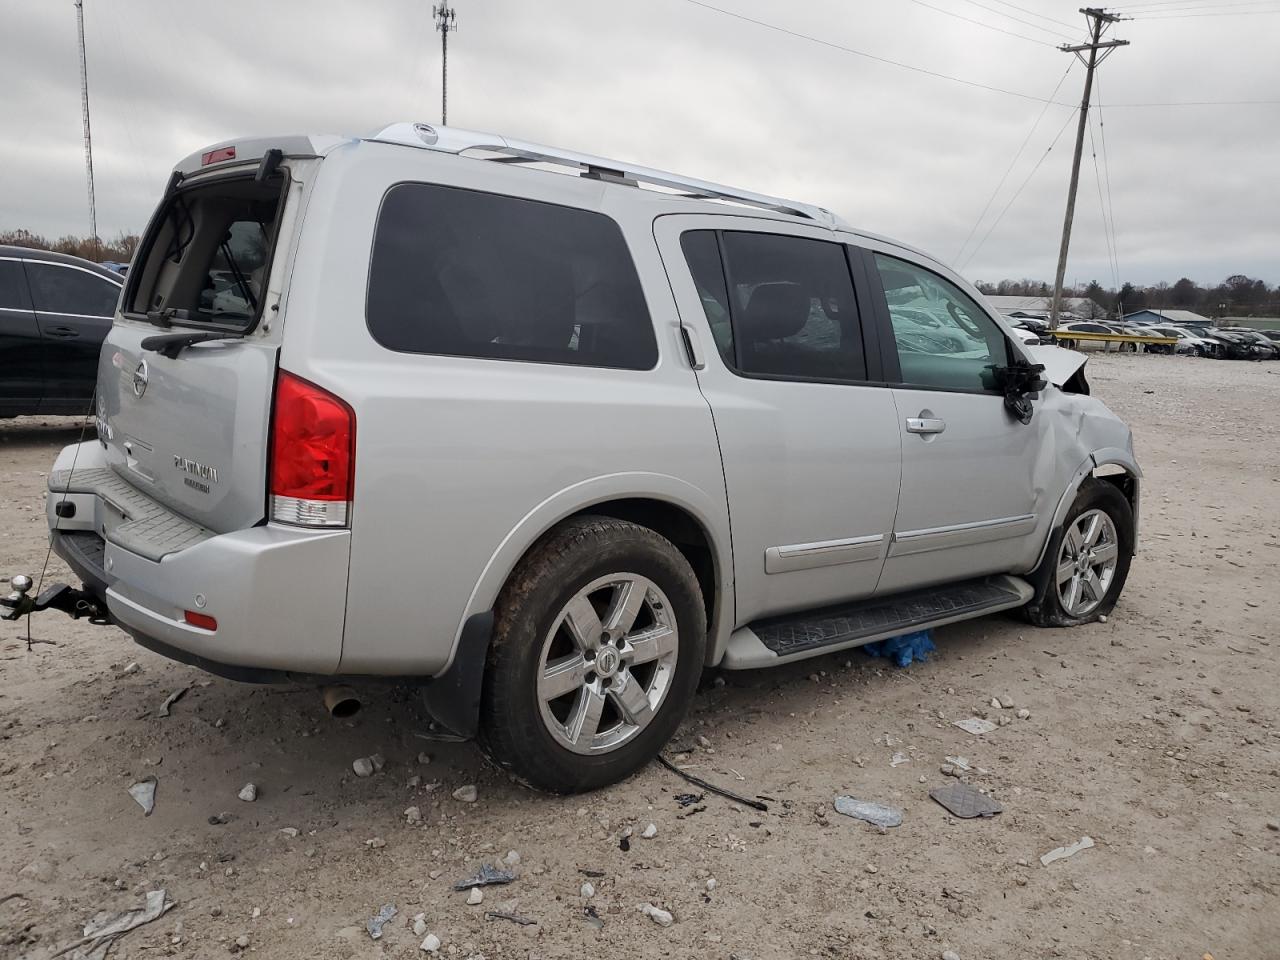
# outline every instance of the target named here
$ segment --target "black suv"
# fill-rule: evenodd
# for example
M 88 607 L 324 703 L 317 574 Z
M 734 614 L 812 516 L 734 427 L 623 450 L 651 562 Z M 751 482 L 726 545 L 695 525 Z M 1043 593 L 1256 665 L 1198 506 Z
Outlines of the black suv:
M 110 270 L 77 257 L 33 249 L 0 245 L 0 417 L 40 414 L 87 414 L 94 391 L 100 347 L 112 324 L 123 278 Z

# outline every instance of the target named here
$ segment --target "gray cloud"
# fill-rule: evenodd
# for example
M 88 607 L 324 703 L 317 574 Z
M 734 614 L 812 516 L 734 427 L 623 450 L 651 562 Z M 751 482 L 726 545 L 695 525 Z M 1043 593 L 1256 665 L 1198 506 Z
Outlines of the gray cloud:
M 455 0 L 461 30 L 450 39 L 450 116 L 453 123 L 630 160 L 829 206 L 860 227 L 895 236 L 951 261 L 1041 108 L 1042 104 L 926 77 L 762 28 L 680 0 L 636 4 L 581 0 L 536 4 L 499 0 Z M 369 131 L 395 119 L 439 119 L 439 43 L 423 0 L 301 2 L 86 0 L 100 233 L 141 229 L 174 161 L 207 143 L 247 134 Z M 1121 281 L 1150 282 L 1185 275 L 1211 283 L 1236 270 L 1280 282 L 1279 105 L 1104 109 Z M 0 112 L 0 228 L 23 226 L 46 234 L 87 233 L 73 4 L 2 0 L 0 54 L 9 83 Z M 1047 98 L 1068 63 L 1053 34 L 1014 23 L 957 0 L 929 0 L 934 4 L 1050 43 L 1027 43 L 909 3 L 875 4 L 821 0 L 787 6 L 758 0 L 721 0 L 725 8 L 840 44 L 985 84 Z M 1123 23 L 1116 34 L 1131 40 L 1100 71 L 1103 104 L 1274 98 L 1280 87 L 1280 64 L 1269 49 L 1280 17 L 1214 17 Z M 972 279 L 1053 275 L 1074 123 L 964 271 Z M 1112 282 L 1088 137 L 1068 279 Z M 999 211 L 1067 118 L 1072 107 L 1053 105 L 987 218 Z M 1022 5 L 1070 23 L 1083 22 L 1072 3 L 1026 0 Z M 1063 104 L 1079 101 L 1083 71 L 1075 69 L 1056 96 Z

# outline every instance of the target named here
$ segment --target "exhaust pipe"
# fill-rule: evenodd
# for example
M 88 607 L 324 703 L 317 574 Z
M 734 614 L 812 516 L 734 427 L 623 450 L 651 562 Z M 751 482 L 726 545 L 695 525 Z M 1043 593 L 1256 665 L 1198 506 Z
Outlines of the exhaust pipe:
M 322 697 L 325 707 L 331 716 L 336 719 L 344 719 L 352 716 L 360 710 L 362 704 L 358 694 L 352 687 L 344 685 L 335 685 L 322 688 Z

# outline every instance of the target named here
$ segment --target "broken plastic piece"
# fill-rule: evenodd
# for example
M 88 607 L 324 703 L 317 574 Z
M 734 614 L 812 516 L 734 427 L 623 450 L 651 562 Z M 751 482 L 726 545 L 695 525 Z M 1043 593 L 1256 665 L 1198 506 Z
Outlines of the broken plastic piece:
M 397 910 L 394 904 L 386 904 L 381 907 L 380 911 L 366 922 L 366 929 L 373 940 L 377 940 L 382 937 L 384 925 L 396 916 Z
M 836 796 L 834 803 L 836 811 L 846 816 L 862 820 L 882 828 L 898 827 L 902 822 L 902 812 L 894 807 L 867 801 L 861 801 L 849 796 Z
M 73 959 L 92 960 L 103 960 L 117 940 L 132 929 L 155 920 L 172 908 L 175 904 L 167 895 L 166 889 L 147 891 L 143 906 L 131 910 L 115 913 L 101 911 L 83 926 L 83 939 L 57 952 L 54 957 L 71 951 Z
M 954 721 L 953 725 L 958 727 L 974 735 L 980 735 L 985 734 L 997 729 L 997 724 L 989 720 L 975 717 L 962 720 Z
M 892 659 L 899 668 L 908 667 L 913 661 L 926 662 L 928 654 L 935 651 L 936 647 L 931 638 L 931 631 L 925 630 L 910 633 L 864 645 L 862 649 L 869 655 Z
M 128 792 L 142 808 L 145 816 L 150 816 L 154 809 L 156 792 L 158 781 L 155 776 L 148 776 L 130 786 Z
M 766 804 L 758 800 L 753 800 L 722 787 L 717 786 L 686 772 L 678 767 L 662 755 L 658 755 L 656 759 L 664 767 L 680 776 L 693 785 L 762 812 L 769 812 Z
M 930 797 L 956 816 L 961 818 L 990 817 L 1002 812 L 1003 807 L 998 803 L 969 784 L 955 783 L 944 787 L 940 787 L 930 791 Z
M 170 694 L 163 702 L 158 711 L 158 716 L 167 718 L 170 714 L 170 709 L 173 704 L 184 696 L 190 688 L 190 685 L 179 689 Z
M 1071 857 L 1080 852 L 1095 847 L 1093 839 L 1086 835 L 1076 842 L 1068 846 L 1056 848 L 1039 857 L 1043 867 L 1055 861 Z
M 508 884 L 514 881 L 515 877 L 513 873 L 499 869 L 489 864 L 483 864 L 474 876 L 466 880 L 454 884 L 454 891 L 460 891 L 482 886 Z

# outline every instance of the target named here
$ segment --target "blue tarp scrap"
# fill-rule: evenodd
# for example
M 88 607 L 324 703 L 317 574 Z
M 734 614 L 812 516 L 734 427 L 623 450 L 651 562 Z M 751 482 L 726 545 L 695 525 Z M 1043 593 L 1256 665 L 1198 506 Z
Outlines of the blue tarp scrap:
M 891 658 L 899 668 L 907 667 L 914 661 L 926 662 L 929 653 L 936 650 L 929 630 L 923 630 L 864 645 L 862 649 L 870 656 Z

